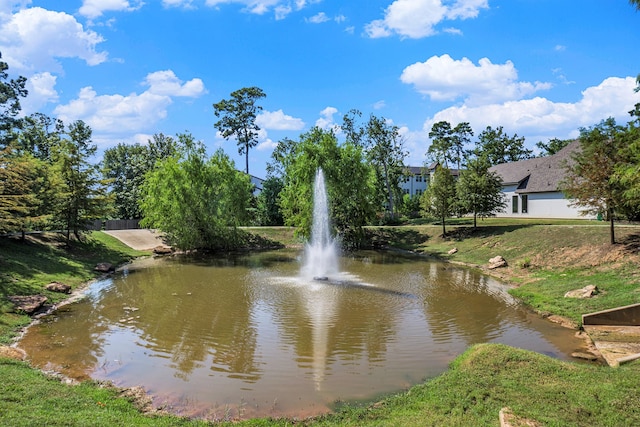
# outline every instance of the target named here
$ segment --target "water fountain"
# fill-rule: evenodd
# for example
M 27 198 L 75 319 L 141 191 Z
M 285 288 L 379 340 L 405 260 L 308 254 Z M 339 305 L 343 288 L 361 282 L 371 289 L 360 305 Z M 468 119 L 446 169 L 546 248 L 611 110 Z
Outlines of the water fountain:
M 316 173 L 314 184 L 313 207 L 313 216 L 311 240 L 306 246 L 305 251 L 305 263 L 301 271 L 303 278 L 319 281 L 326 281 L 339 272 L 338 265 L 338 251 L 336 242 L 331 235 L 328 199 L 325 184 L 324 173 L 320 167 Z

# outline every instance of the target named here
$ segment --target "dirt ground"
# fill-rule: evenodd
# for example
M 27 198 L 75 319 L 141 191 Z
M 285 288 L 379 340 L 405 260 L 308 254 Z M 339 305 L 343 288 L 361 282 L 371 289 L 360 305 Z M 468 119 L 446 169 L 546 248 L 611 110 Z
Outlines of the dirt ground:
M 106 233 L 118 239 L 128 246 L 136 250 L 151 250 L 158 246 L 166 246 L 162 239 L 162 235 L 152 230 L 146 229 L 131 229 L 127 230 L 115 230 L 103 231 Z

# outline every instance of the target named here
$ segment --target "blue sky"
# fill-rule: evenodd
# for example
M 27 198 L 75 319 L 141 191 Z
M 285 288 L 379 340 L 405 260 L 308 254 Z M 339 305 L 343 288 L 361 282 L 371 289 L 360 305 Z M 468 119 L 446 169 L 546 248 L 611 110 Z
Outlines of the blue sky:
M 233 90 L 258 85 L 268 96 L 260 102 L 265 111 L 257 120 L 262 129 L 259 146 L 250 152 L 250 173 L 264 178 L 265 166 L 277 141 L 285 137 L 294 139 L 314 126 L 334 128 L 351 108 L 387 119 L 399 127 L 409 153 L 406 163 L 415 167 L 425 163 L 431 126 L 435 121 L 469 122 L 477 135 L 487 126 L 503 126 L 508 133 L 526 137 L 527 146 L 553 138 L 577 137 L 579 128 L 591 126 L 610 116 L 625 124 L 640 94 L 633 91 L 640 68 L 640 14 L 625 0 L 373 0 L 348 2 L 325 0 L 0 0 L 0 50 L 13 75 L 27 76 L 30 95 L 23 103 L 24 113 L 43 112 L 70 122 L 81 118 L 94 129 L 93 141 L 102 150 L 118 143 L 146 142 L 153 133 L 174 134 L 189 131 L 212 151 L 221 146 L 242 170 L 245 165 L 234 140 L 224 141 L 216 132 L 212 104 L 230 96 Z

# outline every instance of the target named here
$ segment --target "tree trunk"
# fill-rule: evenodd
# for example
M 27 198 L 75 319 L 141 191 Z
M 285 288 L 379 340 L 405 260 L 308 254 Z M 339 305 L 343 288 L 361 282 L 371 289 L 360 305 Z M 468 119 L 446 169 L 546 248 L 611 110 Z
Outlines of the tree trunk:
M 610 242 L 612 245 L 616 243 L 615 237 L 614 222 L 614 213 L 612 208 L 608 208 L 608 213 L 610 224 Z
M 442 234 L 443 238 L 446 237 L 445 219 L 447 217 L 443 215 L 442 218 Z
M 246 148 L 245 159 L 246 157 L 246 172 L 248 176 L 249 174 L 249 147 L 248 145 L 244 148 Z
M 473 220 L 473 227 L 474 229 L 477 228 L 477 213 L 478 212 L 474 211 Z
M 389 180 L 388 174 L 387 167 L 386 163 L 383 164 L 384 168 L 385 180 L 387 191 L 389 202 L 389 206 L 390 214 L 391 218 L 394 218 L 394 210 L 393 197 Z

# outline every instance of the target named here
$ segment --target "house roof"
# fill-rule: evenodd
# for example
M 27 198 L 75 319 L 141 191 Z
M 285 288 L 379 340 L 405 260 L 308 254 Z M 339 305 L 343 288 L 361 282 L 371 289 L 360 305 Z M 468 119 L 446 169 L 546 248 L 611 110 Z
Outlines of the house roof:
M 528 159 L 520 161 L 495 165 L 489 169 L 495 172 L 500 176 L 504 185 L 517 185 L 516 193 L 529 193 L 552 192 L 560 191 L 559 185 L 565 176 L 565 165 L 572 160 L 572 155 L 581 149 L 579 139 L 572 142 L 557 153 L 550 156 Z

